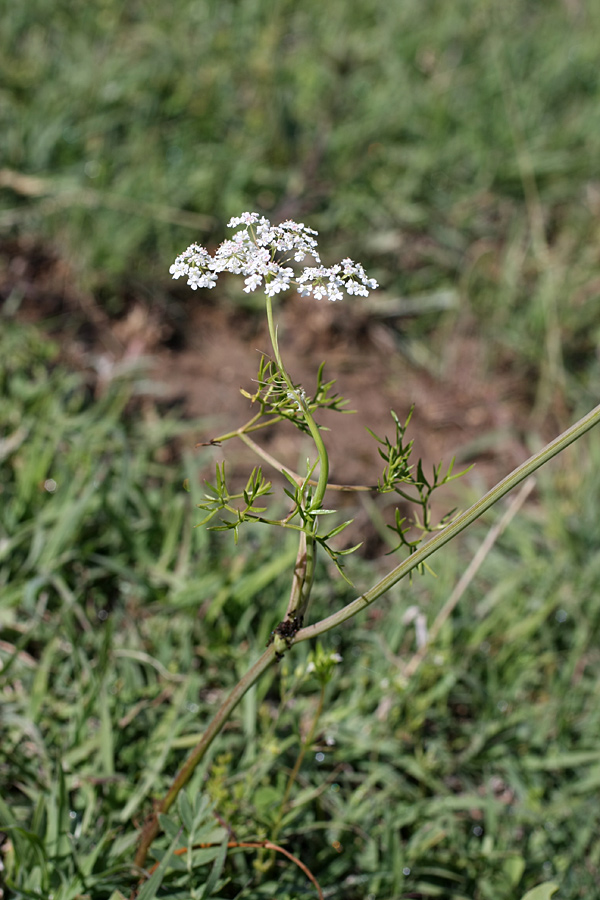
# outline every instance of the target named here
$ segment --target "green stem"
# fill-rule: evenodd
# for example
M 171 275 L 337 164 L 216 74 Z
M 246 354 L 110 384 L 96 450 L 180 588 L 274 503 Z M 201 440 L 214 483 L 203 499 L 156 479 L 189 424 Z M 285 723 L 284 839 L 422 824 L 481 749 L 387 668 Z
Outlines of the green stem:
M 271 296 L 266 296 L 267 319 L 270 338 L 277 366 L 289 390 L 297 399 L 304 418 L 312 436 L 319 458 L 319 476 L 313 497 L 306 513 L 310 529 L 306 531 L 304 539 L 301 538 L 288 609 L 287 616 L 303 617 L 307 611 L 314 575 L 316 552 L 315 538 L 317 527 L 317 518 L 315 514 L 322 507 L 329 476 L 329 458 L 318 427 L 308 407 L 296 390 L 284 366 L 278 345 L 277 330 L 274 322 Z
M 143 868 L 149 848 L 160 831 L 158 817 L 159 813 L 166 813 L 171 807 L 180 791 L 188 782 L 194 771 L 221 730 L 234 709 L 248 690 L 271 665 L 275 657 L 275 650 L 272 644 L 241 679 L 221 706 L 205 731 L 201 740 L 192 750 L 174 779 L 169 789 L 144 827 L 135 859 L 135 865 Z
M 300 536 L 299 547 L 295 567 L 290 597 L 285 618 L 304 617 L 307 612 L 314 577 L 316 556 L 316 546 L 314 538 L 302 531 Z
M 483 497 L 397 567 L 371 589 L 338 612 L 319 622 L 300 630 L 293 639 L 294 643 L 313 638 L 335 627 L 358 613 L 384 594 L 397 582 L 458 534 L 522 481 L 600 422 L 600 404 L 561 435 L 511 473 Z M 173 782 L 169 790 L 144 827 L 135 860 L 136 865 L 143 868 L 150 845 L 159 832 L 158 814 L 169 809 L 231 714 L 246 692 L 272 664 L 276 650 L 272 644 L 240 681 L 220 708 L 211 722 L 201 740 L 191 752 Z
M 295 480 L 297 484 L 301 485 L 304 479 L 291 469 L 280 462 L 263 448 L 257 444 L 243 432 L 239 432 L 238 436 L 242 442 L 258 456 L 270 465 L 277 471 L 281 473 L 285 473 Z
M 306 512 L 318 511 L 322 506 L 329 478 L 329 461 L 327 452 L 318 427 L 307 405 L 298 396 L 298 401 L 302 408 L 303 415 L 316 447 L 319 458 L 319 476 L 316 489 L 312 499 L 310 507 Z M 277 331 L 274 321 L 271 296 L 266 296 L 267 319 L 270 338 L 276 362 L 290 392 L 297 396 L 294 386 L 284 367 L 278 346 Z
M 197 446 L 204 446 L 217 445 L 233 438 L 258 431 L 282 421 L 284 417 L 280 416 L 258 424 L 254 424 L 262 417 L 263 413 L 259 412 L 249 420 L 249 422 L 239 428 L 213 438 L 207 442 L 198 444 Z
M 317 512 L 322 507 L 325 494 L 328 486 L 329 470 L 329 461 L 327 452 L 318 427 L 307 407 L 303 404 L 302 408 L 304 417 L 313 438 L 319 457 L 320 466 L 318 482 L 309 508 L 306 512 Z
M 268 328 L 271 342 L 274 354 L 278 367 L 286 381 L 286 383 L 290 389 L 294 389 L 283 365 L 279 349 L 277 335 L 277 329 L 274 322 L 272 301 L 270 296 L 266 296 L 266 305 Z
M 303 477 L 281 463 L 253 440 L 247 436 L 247 431 L 240 430 L 226 435 L 222 440 L 232 437 L 239 437 L 241 441 L 258 456 L 278 471 L 282 473 L 286 473 L 295 480 L 298 485 L 307 484 L 313 486 L 317 486 L 317 481 Z M 341 484 L 329 483 L 326 489 L 342 492 L 372 492 L 377 491 L 377 485 L 363 485 Z M 284 417 L 278 417 L 277 421 L 281 421 Z M 216 444 L 221 439 L 214 439 Z M 264 424 L 273 424 L 270 422 Z
M 332 629 L 360 612 L 384 594 L 394 585 L 426 560 L 431 555 L 455 537 L 477 519 L 488 509 L 526 478 L 600 422 L 600 404 L 593 410 L 507 476 L 472 506 L 423 545 L 373 587 L 342 609 L 323 620 L 300 630 L 294 638 L 293 643 L 311 639 Z

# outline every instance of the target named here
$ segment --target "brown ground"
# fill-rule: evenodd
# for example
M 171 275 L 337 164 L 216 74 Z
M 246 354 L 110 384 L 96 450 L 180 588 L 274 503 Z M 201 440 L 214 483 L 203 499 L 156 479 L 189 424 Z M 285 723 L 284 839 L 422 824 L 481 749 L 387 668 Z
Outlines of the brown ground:
M 381 435 L 393 435 L 390 407 L 403 419 L 414 402 L 415 410 L 409 434 L 415 437 L 415 451 L 430 464 L 442 459 L 446 465 L 454 454 L 460 466 L 477 461 L 473 477 L 481 487 L 487 487 L 528 456 L 521 438 L 528 424 L 527 388 L 508 365 L 503 372 L 489 370 L 485 348 L 467 319 L 457 318 L 445 335 L 433 335 L 431 341 L 443 347 L 436 374 L 412 364 L 398 347 L 403 322 L 362 312 L 358 299 L 331 304 L 291 296 L 281 305 L 279 343 L 292 378 L 311 392 L 319 364 L 326 359 L 326 379 L 336 379 L 336 387 L 357 415 L 323 414 L 321 421 L 335 428 L 325 436 L 331 459 L 331 481 L 346 483 L 376 483 L 382 465 L 365 424 Z M 25 242 L 6 241 L 0 247 L 0 298 L 8 312 L 16 308 L 20 317 L 42 323 L 60 341 L 71 364 L 94 373 L 98 387 L 124 364 L 145 356 L 164 401 L 181 401 L 183 415 L 206 417 L 206 431 L 197 440 L 206 440 L 238 426 L 251 415 L 249 401 L 238 392 L 241 387 L 252 391 L 261 351 L 270 351 L 262 316 L 234 307 L 215 291 L 194 293 L 175 284 L 173 296 L 149 300 L 140 296 L 124 298 L 125 313 L 110 319 L 89 296 L 72 290 L 72 279 L 64 264 L 45 250 Z M 306 453 L 292 429 L 262 433 L 270 452 L 292 468 L 303 468 Z M 225 454 L 232 470 L 240 463 L 257 464 L 248 450 L 232 442 L 221 449 L 199 449 L 199 466 L 207 475 Z

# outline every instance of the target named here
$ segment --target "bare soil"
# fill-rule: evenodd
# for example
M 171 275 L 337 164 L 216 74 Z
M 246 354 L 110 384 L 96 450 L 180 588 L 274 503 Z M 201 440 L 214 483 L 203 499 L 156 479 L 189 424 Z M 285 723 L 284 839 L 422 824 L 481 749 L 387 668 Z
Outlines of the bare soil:
M 331 458 L 331 480 L 343 484 L 376 483 L 383 465 L 365 425 L 381 436 L 394 434 L 390 408 L 403 420 L 415 404 L 410 433 L 415 439 L 415 451 L 429 466 L 442 460 L 446 466 L 455 455 L 460 466 L 476 462 L 472 475 L 480 487 L 488 487 L 529 455 L 524 443 L 530 412 L 529 384 L 509 360 L 490 368 L 488 351 L 468 316 L 457 317 L 450 327 L 431 335 L 432 345 L 441 347 L 435 373 L 418 366 L 404 356 L 399 339 L 404 323 L 363 312 L 357 299 L 332 304 L 292 296 L 281 302 L 278 340 L 291 375 L 311 393 L 319 364 L 326 359 L 325 379 L 336 379 L 336 390 L 348 400 L 356 415 L 323 414 L 320 421 L 332 429 L 325 437 Z M 72 273 L 60 258 L 38 245 L 16 240 L 0 243 L 0 298 L 5 312 L 35 322 L 60 341 L 65 361 L 87 372 L 99 391 L 124 365 L 146 360 L 160 404 L 179 404 L 183 416 L 205 419 L 198 441 L 206 441 L 239 426 L 253 414 L 250 402 L 240 394 L 240 387 L 252 392 L 261 353 L 270 351 L 263 315 L 234 306 L 215 291 L 195 294 L 167 284 L 153 294 L 140 288 L 129 290 L 120 300 L 120 315 L 109 316 L 90 295 L 73 287 Z M 294 429 L 282 427 L 262 431 L 260 440 L 270 453 L 289 466 L 302 472 L 309 446 L 300 446 Z M 225 457 L 232 473 L 258 464 L 249 450 L 232 441 L 221 448 L 198 449 L 199 474 L 206 475 Z

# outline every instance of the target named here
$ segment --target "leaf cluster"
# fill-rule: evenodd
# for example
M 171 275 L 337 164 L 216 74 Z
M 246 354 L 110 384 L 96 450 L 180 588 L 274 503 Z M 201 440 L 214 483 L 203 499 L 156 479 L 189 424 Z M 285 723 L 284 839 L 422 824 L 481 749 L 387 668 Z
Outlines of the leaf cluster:
M 337 514 L 337 510 L 324 508 L 312 509 L 312 491 L 309 479 L 314 472 L 310 467 L 307 477 L 300 485 L 288 472 L 283 473 L 293 487 L 292 491 L 284 488 L 284 492 L 292 501 L 294 505 L 294 511 L 289 518 L 291 522 L 296 513 L 302 522 L 302 528 L 326 553 L 344 579 L 351 584 L 344 571 L 343 558 L 355 552 L 361 546 L 361 542 L 349 548 L 341 549 L 334 548 L 331 544 L 332 539 L 338 536 L 353 522 L 352 518 L 334 526 L 324 532 L 317 531 L 317 523 L 323 517 Z
M 286 419 L 292 423 L 301 431 L 308 433 L 305 418 L 301 415 L 304 404 L 312 414 L 323 409 L 348 413 L 352 411 L 344 409 L 349 402 L 332 390 L 336 380 L 324 381 L 323 377 L 325 362 L 321 363 L 317 372 L 316 385 L 313 396 L 307 396 L 303 387 L 299 384 L 293 383 L 293 390 L 289 390 L 289 385 L 274 361 L 263 355 L 260 362 L 257 378 L 258 389 L 253 394 L 241 388 L 241 394 L 260 406 L 260 417 L 266 416 L 275 417 L 279 420 Z
M 307 476 L 301 479 L 282 468 L 283 473 L 293 487 L 283 491 L 292 502 L 292 510 L 284 519 L 276 520 L 262 516 L 267 507 L 254 505 L 257 499 L 271 494 L 271 482 L 266 481 L 259 466 L 253 470 L 244 489 L 237 493 L 231 493 L 226 484 L 224 464 L 216 466 L 216 480 L 206 484 L 210 492 L 198 506 L 209 513 L 198 525 L 207 525 L 218 513 L 227 512 L 232 518 L 220 517 L 221 524 L 209 526 L 213 530 L 232 530 L 237 544 L 240 525 L 250 522 L 268 524 L 305 531 L 327 554 L 339 573 L 351 584 L 344 570 L 343 558 L 357 551 L 362 542 L 345 549 L 335 548 L 331 542 L 353 522 L 352 518 L 320 534 L 317 528 L 318 519 L 335 514 L 335 509 L 312 509 L 312 477 L 317 464 L 308 464 Z M 434 467 L 431 478 L 427 477 L 421 460 L 414 466 L 411 462 L 414 440 L 406 441 L 405 437 L 413 412 L 413 406 L 403 424 L 393 410 L 391 414 L 395 425 L 395 440 L 378 437 L 370 428 L 366 429 L 379 445 L 378 452 L 386 464 L 376 489 L 380 493 L 394 493 L 407 503 L 417 506 L 420 511 L 410 521 L 396 508 L 394 525 L 387 526 L 397 535 L 399 544 L 389 552 L 394 552 L 404 546 L 412 554 L 426 535 L 442 528 L 451 520 L 454 510 L 446 514 L 434 525 L 432 521 L 431 499 L 435 491 L 469 471 L 453 474 L 453 459 L 443 475 L 441 463 Z M 304 433 L 310 432 L 302 409 L 306 409 L 312 414 L 322 408 L 346 413 L 347 400 L 332 391 L 335 380 L 325 382 L 323 378 L 324 363 L 319 367 L 315 392 L 309 398 L 300 384 L 293 384 L 290 390 L 288 381 L 274 361 L 262 355 L 257 380 L 259 387 L 254 395 L 242 390 L 243 395 L 260 406 L 260 412 L 238 430 L 208 442 L 213 444 L 257 430 L 266 425 L 286 420 Z M 417 538 L 410 539 L 408 535 L 415 526 L 420 533 Z M 260 422 L 263 417 L 272 418 L 266 422 Z M 302 525 L 293 523 L 297 516 Z M 241 505 L 232 505 L 241 500 Z
M 395 510 L 395 523 L 387 527 L 397 535 L 400 543 L 389 552 L 394 552 L 403 547 L 413 553 L 427 535 L 446 526 L 454 514 L 454 509 L 445 514 L 435 525 L 432 520 L 431 499 L 435 491 L 465 474 L 469 469 L 453 474 L 454 460 L 451 461 L 446 471 L 442 476 L 442 462 L 433 467 L 431 478 L 427 477 L 420 458 L 415 467 L 410 462 L 414 441 L 405 442 L 405 435 L 414 409 L 413 405 L 404 423 L 400 422 L 395 412 L 391 411 L 395 426 L 395 438 L 393 442 L 387 436 L 380 438 L 371 429 L 367 429 L 379 444 L 378 453 L 386 464 L 381 478 L 378 482 L 377 488 L 380 493 L 394 492 L 407 503 L 418 507 L 420 513 L 410 520 L 402 514 L 399 508 Z M 420 533 L 418 537 L 410 540 L 407 536 L 415 526 Z
M 230 493 L 226 483 L 225 470 L 225 462 L 220 467 L 217 462 L 216 469 L 216 477 L 214 483 L 206 481 L 205 483 L 210 493 L 206 494 L 204 500 L 196 505 L 201 509 L 207 511 L 208 515 L 195 527 L 200 527 L 210 522 L 219 512 L 226 512 L 233 516 L 233 520 L 229 520 L 219 517 L 222 524 L 209 526 L 211 530 L 217 531 L 233 530 L 236 544 L 238 539 L 240 525 L 246 522 L 266 521 L 259 515 L 265 511 L 266 507 L 256 506 L 255 502 L 258 498 L 272 494 L 271 483 L 264 478 L 260 467 L 254 467 L 244 489 L 237 493 Z M 243 501 L 240 506 L 232 505 L 237 501 Z
M 197 791 L 182 791 L 178 798 L 176 819 L 173 815 L 160 814 L 161 827 L 166 839 L 165 847 L 155 852 L 159 864 L 138 893 L 137 900 L 151 900 L 162 889 L 168 886 L 171 896 L 177 896 L 181 890 L 192 900 L 206 900 L 219 895 L 227 880 L 221 877 L 226 859 L 228 835 L 225 829 L 217 824 L 212 805 L 205 793 Z M 209 872 L 201 871 L 211 864 Z

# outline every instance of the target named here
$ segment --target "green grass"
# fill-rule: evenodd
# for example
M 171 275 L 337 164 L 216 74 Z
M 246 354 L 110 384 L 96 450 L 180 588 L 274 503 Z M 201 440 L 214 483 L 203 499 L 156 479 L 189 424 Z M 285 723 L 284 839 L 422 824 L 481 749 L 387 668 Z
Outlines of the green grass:
M 75 290 L 91 290 L 109 312 L 121 310 L 126 291 L 164 305 L 173 289 L 166 274 L 172 258 L 192 240 L 221 241 L 227 217 L 249 207 L 304 220 L 327 235 L 332 258 L 351 252 L 383 283 L 382 302 L 423 300 L 435 309 L 401 325 L 431 372 L 440 372 L 455 329 L 480 334 L 491 364 L 511 367 L 528 381 L 533 411 L 590 408 L 598 390 L 598 161 L 600 136 L 596 6 L 558 2 L 473 3 L 289 2 L 54 3 L 34 1 L 0 11 L 0 167 L 12 170 L 0 187 L 1 233 L 50 241 L 70 264 Z M 281 616 L 295 554 L 293 545 L 246 537 L 237 548 L 194 527 L 199 491 L 192 447 L 203 426 L 138 400 L 140 378 L 118 378 L 101 393 L 58 363 L 56 349 L 33 330 L 4 317 L 0 334 L 0 729 L 0 850 L 9 897 L 118 899 L 138 882 L 131 868 L 139 827 L 227 691 L 255 657 Z M 328 898 L 440 897 L 449 900 L 512 900 L 540 881 L 555 879 L 561 900 L 595 896 L 600 862 L 597 674 L 599 631 L 598 435 L 592 433 L 539 478 L 536 499 L 502 537 L 416 674 L 406 681 L 401 665 L 414 651 L 414 630 L 403 621 L 407 607 L 417 603 L 431 625 L 483 536 L 474 528 L 432 561 L 438 577 L 417 578 L 327 640 L 344 657 L 328 689 L 326 707 L 285 815 L 280 840 L 314 872 Z M 163 864 L 144 897 L 312 897 L 312 886 L 293 864 L 252 851 L 193 850 L 188 858 L 172 856 L 178 844 L 221 842 L 223 821 L 241 841 L 270 836 L 281 796 L 316 707 L 319 686 L 306 675 L 303 643 L 248 694 L 167 821 L 154 849 Z M 316 587 L 315 615 L 339 607 L 348 589 L 322 568 Z M 369 587 L 373 569 L 359 561 L 356 584 Z M 449 290 L 450 313 L 435 312 L 438 291 Z
M 103 396 L 94 398 L 83 381 L 52 361 L 54 350 L 32 330 L 6 321 L 1 340 L 4 421 L 1 554 L 2 726 L 0 761 L 4 856 L 12 897 L 107 897 L 132 887 L 131 862 L 137 830 L 153 796 L 160 795 L 222 696 L 263 645 L 280 615 L 295 548 L 247 539 L 229 562 L 230 544 L 193 528 L 194 508 L 181 484 L 186 474 L 194 488 L 194 463 L 184 451 L 200 423 L 181 425 L 173 415 L 142 416 L 135 400 L 135 381 L 113 383 Z M 280 840 L 314 872 L 328 897 L 358 898 L 411 896 L 504 900 L 550 877 L 559 882 L 561 900 L 593 895 L 600 861 L 597 791 L 600 767 L 596 678 L 600 622 L 597 497 L 600 447 L 595 433 L 540 479 L 538 502 L 503 536 L 422 665 L 407 682 L 401 668 L 414 649 L 414 631 L 402 621 L 407 607 L 416 603 L 431 623 L 479 540 L 474 530 L 435 559 L 437 579 L 426 576 L 395 590 L 377 611 L 329 636 L 328 645 L 344 656 L 328 689 L 325 709 L 283 822 Z M 249 694 L 187 790 L 190 801 L 171 814 L 157 852 L 186 843 L 186 833 L 199 842 L 222 841 L 224 821 L 239 841 L 270 836 L 284 785 L 317 702 L 318 686 L 305 672 L 307 646 L 300 645 Z M 192 851 L 192 876 L 184 863 L 162 870 L 159 896 L 186 897 L 212 874 L 214 897 L 310 897 L 306 876 L 288 862 L 261 874 L 253 867 L 254 851 L 231 853 L 225 863 L 217 848 Z M 321 571 L 314 615 L 323 614 L 342 602 L 347 588 Z M 366 564 L 358 564 L 357 583 L 370 577 Z M 211 818 L 209 797 L 221 819 Z
M 0 227 L 49 237 L 68 257 L 76 280 L 93 288 L 106 308 L 119 308 L 124 287 L 155 299 L 168 289 L 167 264 L 190 240 L 221 241 L 228 218 L 246 208 L 303 219 L 327 234 L 333 259 L 346 250 L 370 265 L 391 297 L 415 298 L 451 288 L 463 314 L 471 310 L 496 357 L 517 354 L 522 366 L 541 375 L 547 392 L 561 385 L 565 366 L 586 375 L 598 336 L 597 161 L 600 155 L 600 108 L 596 40 L 600 22 L 597 6 L 550 2 L 429 3 L 425 11 L 421 0 L 390 4 L 377 0 L 332 3 L 250 2 L 240 6 L 208 0 L 176 0 L 168 4 L 54 3 L 51 15 L 40 0 L 22 6 L 6 5 L 0 19 L 2 167 L 45 180 L 28 194 L 7 187 L 0 194 Z M 421 320 L 428 333 L 439 314 Z
M 160 790 L 162 766 L 173 765 L 172 744 L 214 701 L 203 697 L 234 683 L 235 673 L 248 653 L 239 649 L 254 633 L 252 598 L 258 594 L 273 606 L 273 586 L 293 561 L 293 553 L 282 551 L 275 564 L 257 547 L 228 564 L 224 552 L 216 552 L 206 534 L 194 529 L 193 507 L 182 483 L 186 473 L 195 492 L 194 461 L 187 453 L 181 462 L 176 440 L 190 446 L 192 424 L 182 425 L 173 417 L 153 415 L 147 422 L 135 410 L 133 384 L 115 382 L 104 396 L 95 400 L 81 378 L 51 364 L 56 351 L 33 331 L 5 322 L 2 334 L 3 421 L 8 425 L 3 446 L 0 585 L 4 707 L 2 767 L 3 799 L 24 824 L 41 797 L 33 831 L 43 833 L 52 853 L 55 849 L 42 810 L 46 798 L 56 817 L 77 785 L 72 812 L 91 829 L 84 842 L 110 832 L 111 823 L 135 816 L 151 790 Z M 30 876 L 26 865 L 22 886 L 40 883 L 42 892 L 53 888 L 37 870 Z M 145 761 L 140 757 L 139 739 L 150 751 Z M 152 746 L 160 746 L 160 759 L 154 759 Z M 58 788 L 62 771 L 68 781 Z M 65 875 L 60 864 L 53 876 Z M 226 603 L 229 616 L 219 615 Z

